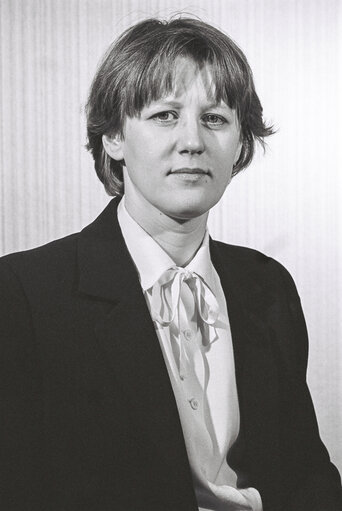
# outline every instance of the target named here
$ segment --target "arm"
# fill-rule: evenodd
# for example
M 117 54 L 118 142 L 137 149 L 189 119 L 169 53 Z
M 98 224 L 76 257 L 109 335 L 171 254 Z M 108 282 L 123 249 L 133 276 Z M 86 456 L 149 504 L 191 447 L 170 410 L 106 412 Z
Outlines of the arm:
M 292 383 L 289 387 L 289 393 L 284 418 L 283 441 L 285 448 L 291 452 L 292 458 L 290 462 L 295 473 L 297 482 L 288 496 L 288 504 L 283 511 L 342 511 L 342 500 L 341 481 L 337 469 L 330 461 L 328 453 L 320 438 L 317 421 L 311 397 L 306 381 L 306 376 L 308 356 L 308 342 L 306 326 L 298 294 L 294 282 L 286 270 L 280 267 L 283 284 L 287 294 L 287 301 L 294 333 L 294 340 L 293 349 L 295 350 L 293 359 L 297 363 L 292 369 L 291 377 Z M 289 436 L 288 431 L 293 431 Z
M 28 302 L 19 281 L 7 263 L 2 259 L 0 263 L 0 403 L 1 416 L 0 447 L 0 479 L 1 483 L 0 498 L 1 508 L 8 510 L 40 509 L 40 496 L 42 492 L 44 468 L 43 464 L 42 447 L 44 440 L 41 430 L 42 420 L 42 405 L 40 397 L 41 383 L 38 360 L 35 348 L 31 314 L 29 308 Z

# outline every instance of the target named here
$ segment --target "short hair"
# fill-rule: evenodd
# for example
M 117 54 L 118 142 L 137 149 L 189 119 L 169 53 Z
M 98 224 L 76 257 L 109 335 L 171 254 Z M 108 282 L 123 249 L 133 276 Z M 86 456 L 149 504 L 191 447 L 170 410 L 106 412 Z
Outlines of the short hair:
M 92 83 L 86 108 L 88 141 L 87 146 L 94 158 L 96 172 L 109 195 L 123 195 L 123 161 L 117 162 L 107 154 L 103 146 L 102 135 L 114 136 L 118 134 L 123 137 L 125 118 L 138 116 L 145 105 L 172 92 L 175 80 L 174 73 L 176 60 L 180 57 L 191 58 L 200 69 L 209 63 L 217 102 L 223 101 L 236 110 L 240 128 L 240 135 L 242 146 L 240 156 L 233 168 L 233 176 L 250 164 L 254 153 L 256 140 L 265 148 L 264 138 L 273 133 L 273 127 L 266 125 L 263 119 L 263 110 L 255 89 L 252 72 L 244 54 L 234 41 L 218 29 L 198 19 L 177 17 L 167 21 L 152 18 L 140 22 L 127 29 L 108 49 L 99 66 Z

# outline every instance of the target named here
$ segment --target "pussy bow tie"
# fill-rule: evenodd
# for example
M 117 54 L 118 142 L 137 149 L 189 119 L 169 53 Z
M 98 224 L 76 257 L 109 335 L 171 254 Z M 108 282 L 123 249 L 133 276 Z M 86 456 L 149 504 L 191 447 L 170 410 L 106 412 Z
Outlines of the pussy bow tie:
M 219 314 L 219 307 L 215 296 L 201 276 L 194 272 L 189 271 L 179 267 L 175 267 L 165 271 L 155 284 L 152 286 L 151 305 L 151 310 L 153 319 L 163 326 L 167 326 L 176 319 L 177 321 L 178 332 L 180 332 L 179 304 L 180 300 L 182 283 L 186 283 L 192 292 L 194 298 L 196 309 L 203 323 L 199 325 L 202 332 L 202 342 L 206 344 L 212 341 L 216 336 L 215 328 L 211 329 L 208 327 L 215 324 Z M 175 360 L 178 367 L 179 375 L 182 381 L 186 375 L 188 366 L 186 350 L 183 342 L 181 341 L 179 347 L 179 353 Z
M 219 310 L 218 303 L 215 296 L 201 276 L 194 272 L 179 267 L 175 267 L 165 271 L 152 288 L 151 306 L 153 318 L 163 326 L 167 326 L 175 319 L 180 299 L 182 282 L 186 282 L 193 294 L 197 310 L 203 322 L 209 325 L 213 325 L 218 318 Z

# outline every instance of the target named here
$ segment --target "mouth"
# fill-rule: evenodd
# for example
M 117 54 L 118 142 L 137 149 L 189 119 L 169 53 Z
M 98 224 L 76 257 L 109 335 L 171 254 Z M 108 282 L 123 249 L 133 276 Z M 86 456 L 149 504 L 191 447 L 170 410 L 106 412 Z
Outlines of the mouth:
M 204 175 L 210 175 L 210 174 L 209 170 L 205 170 L 200 168 L 191 168 L 186 167 L 177 169 L 170 171 L 169 174 L 178 175 L 187 175 L 191 176 L 191 175 L 195 176 Z

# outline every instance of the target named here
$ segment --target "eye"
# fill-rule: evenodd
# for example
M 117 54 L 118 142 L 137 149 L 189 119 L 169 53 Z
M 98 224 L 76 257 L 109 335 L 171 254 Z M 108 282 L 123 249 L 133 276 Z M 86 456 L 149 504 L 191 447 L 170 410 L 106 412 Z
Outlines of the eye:
M 202 118 L 205 124 L 209 126 L 214 128 L 216 127 L 220 127 L 226 124 L 228 122 L 227 121 L 223 116 L 216 114 L 209 113 L 209 114 L 204 115 Z
M 163 111 L 155 114 L 151 117 L 152 119 L 161 124 L 169 124 L 173 122 L 178 117 L 176 113 L 177 112 L 169 111 Z

